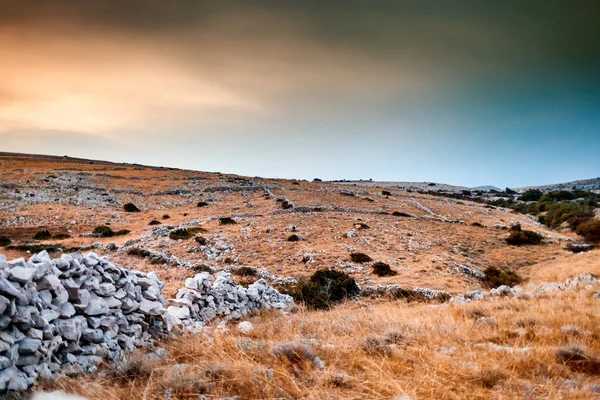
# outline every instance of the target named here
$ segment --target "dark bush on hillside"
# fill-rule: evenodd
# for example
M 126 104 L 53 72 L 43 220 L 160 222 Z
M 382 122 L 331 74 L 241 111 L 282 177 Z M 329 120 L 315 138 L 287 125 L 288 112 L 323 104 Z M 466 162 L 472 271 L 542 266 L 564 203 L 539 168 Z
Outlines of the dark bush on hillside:
M 164 219 L 168 219 L 171 217 L 167 214 L 164 214 L 162 217 L 163 221 Z
M 516 223 L 510 227 L 510 231 L 513 232 L 521 232 L 522 230 L 521 224 L 520 223 Z
M 381 192 L 383 196 L 391 196 L 391 192 L 390 192 L 386 190 L 382 190 L 382 192 Z
M 372 258 L 364 253 L 358 252 L 354 252 L 350 254 L 351 261 L 354 262 L 359 263 L 363 263 L 372 261 Z
M 478 227 L 484 227 L 481 223 L 477 222 L 473 222 L 472 224 L 471 222 L 471 226 Z
M 161 222 L 155 219 L 154 219 L 149 222 L 149 226 L 160 225 L 161 223 Z
M 386 276 L 392 276 L 397 275 L 397 272 L 391 269 L 389 265 L 383 262 L 380 261 L 376 262 L 372 265 L 373 271 L 373 273 L 381 277 Z
M 541 202 L 558 202 L 566 200 L 572 200 L 576 197 L 569 191 L 561 190 L 556 190 L 558 191 L 553 191 L 543 194 L 539 200 Z
M 411 215 L 407 213 L 403 212 L 395 211 L 391 214 L 394 216 L 401 217 L 411 217 Z
M 114 231 L 109 227 L 105 225 L 99 225 L 94 228 L 93 233 L 94 236 L 103 237 L 111 237 L 115 235 Z
M 518 197 L 518 200 L 523 201 L 533 201 L 537 202 L 541 198 L 543 194 L 540 190 L 536 189 L 530 189 L 525 191 L 522 195 Z
M 5 236 L 0 236 L 0 247 L 2 247 L 10 245 L 12 242 L 12 240 Z
M 316 178 L 315 179 L 314 177 L 313 182 L 322 182 L 322 179 Z
M 219 220 L 220 225 L 227 225 L 236 224 L 236 222 L 233 218 L 229 217 L 220 217 Z
M 578 225 L 576 229 L 576 233 L 584 238 L 585 240 L 596 243 L 600 242 L 600 220 L 596 219 L 591 219 Z
M 484 270 L 485 277 L 484 275 L 483 281 L 484 285 L 490 288 L 496 288 L 500 286 L 505 285 L 511 287 L 517 285 L 522 282 L 522 278 L 514 272 L 507 270 L 502 270 L 498 268 L 494 267 L 489 267 Z
M 43 231 L 38 231 L 33 237 L 33 239 L 38 240 L 46 240 L 51 238 L 52 237 L 51 233 L 47 230 L 41 230 Z
M 132 231 L 125 229 L 121 229 L 123 230 L 119 230 L 115 232 L 115 236 L 120 236 L 129 234 Z
M 570 243 L 565 246 L 565 250 L 569 251 L 573 253 L 580 253 L 590 251 L 596 248 L 594 247 L 596 246 L 589 244 L 582 244 Z
M 520 231 L 512 230 L 508 238 L 506 238 L 506 242 L 510 245 L 514 246 L 525 245 L 534 245 L 542 243 L 543 236 L 536 232 L 524 230 L 518 230 Z
M 201 236 L 197 236 L 193 239 L 199 244 L 202 245 L 206 245 L 207 243 L 207 239 Z
M 137 206 L 132 203 L 125 203 L 123 207 L 124 211 L 129 212 L 139 212 L 140 210 Z
M 301 240 L 299 236 L 295 234 L 290 235 L 287 239 L 287 241 L 292 242 L 296 242 Z
M 62 240 L 72 237 L 67 233 L 61 232 L 63 233 L 58 233 L 54 235 L 53 234 L 53 239 Z
M 244 277 L 255 277 L 259 274 L 258 273 L 257 269 L 252 267 L 246 266 L 242 266 L 231 272 L 233 273 L 233 274 Z
M 288 293 L 297 301 L 304 303 L 308 308 L 315 309 L 328 309 L 336 303 L 359 294 L 360 290 L 354 279 L 344 272 L 326 269 L 317 270 L 308 280 L 304 279 L 299 281 Z
M 189 239 L 191 236 L 187 229 L 178 229 L 171 231 L 169 234 L 170 239 L 175 240 L 176 240 L 183 239 L 181 240 Z
M 204 201 L 201 201 L 197 203 L 197 207 L 204 207 L 209 205 L 210 204 Z

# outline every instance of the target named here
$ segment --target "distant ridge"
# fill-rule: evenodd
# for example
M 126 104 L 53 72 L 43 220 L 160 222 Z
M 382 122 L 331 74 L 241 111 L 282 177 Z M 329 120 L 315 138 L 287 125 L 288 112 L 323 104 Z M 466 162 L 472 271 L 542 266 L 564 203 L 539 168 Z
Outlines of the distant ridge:
M 503 190 L 495 186 L 491 185 L 485 185 L 483 186 L 479 186 L 471 188 L 474 190 L 493 190 L 499 191 Z
M 566 190 L 570 191 L 575 190 L 600 191 L 600 177 L 596 178 L 582 180 L 579 180 L 562 183 L 553 184 L 536 186 L 531 186 L 519 188 L 516 190 L 523 191 L 529 189 L 537 189 L 543 192 L 546 192 L 556 190 Z

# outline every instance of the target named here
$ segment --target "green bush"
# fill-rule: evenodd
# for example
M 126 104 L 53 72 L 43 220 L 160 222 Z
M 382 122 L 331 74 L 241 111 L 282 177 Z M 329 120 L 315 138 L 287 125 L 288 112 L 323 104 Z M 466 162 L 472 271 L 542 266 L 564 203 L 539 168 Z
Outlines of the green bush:
M 187 229 L 178 229 L 171 231 L 169 234 L 170 239 L 175 240 L 176 240 L 183 239 L 181 240 L 189 239 L 191 236 Z
M 161 223 L 161 222 L 155 219 L 154 219 L 149 222 L 149 226 L 160 225 Z
M 536 189 L 530 189 L 525 191 L 522 195 L 518 197 L 518 200 L 523 201 L 533 201 L 537 202 L 543 195 L 543 194 L 540 190 Z
M 326 269 L 322 269 L 315 272 L 308 280 L 304 279 L 300 280 L 288 293 L 297 301 L 304 303 L 308 308 L 315 309 L 328 309 L 336 303 L 359 294 L 360 290 L 354 279 L 344 272 Z
M 543 236 L 536 232 L 524 230 L 512 230 L 508 238 L 506 238 L 506 242 L 510 245 L 514 246 L 525 245 L 534 245 L 542 243 Z
M 575 197 L 572 192 L 563 190 L 558 190 L 549 192 L 543 194 L 539 200 L 541 202 L 558 202 L 566 200 L 573 200 Z
M 397 272 L 391 269 L 389 265 L 383 262 L 379 261 L 372 265 L 373 271 L 373 273 L 381 277 L 386 276 L 393 276 L 397 275 Z
M 584 238 L 588 241 L 596 243 L 600 242 L 600 220 L 596 219 L 591 219 L 578 225 L 576 229 L 576 233 Z
M 485 277 L 484 275 L 483 281 L 484 285 L 490 288 L 496 288 L 500 286 L 505 285 L 511 287 L 517 285 L 522 282 L 522 278 L 514 272 L 507 270 L 502 270 L 498 268 L 494 267 L 489 267 L 484 270 Z
M 0 236 L 0 247 L 2 247 L 10 245 L 12 242 L 12 240 L 5 236 Z
M 219 220 L 220 225 L 227 225 L 236 224 L 236 221 L 233 219 L 229 217 L 220 217 Z
M 372 261 L 372 258 L 364 253 L 358 252 L 354 252 L 350 254 L 351 261 L 354 262 L 359 263 L 363 263 Z
M 124 211 L 129 212 L 139 212 L 140 210 L 137 206 L 132 203 L 125 203 L 123 207 Z
M 41 230 L 43 231 L 38 231 L 33 237 L 33 239 L 38 240 L 47 240 L 51 238 L 52 237 L 51 233 L 47 230 Z
M 540 211 L 545 211 L 546 213 L 542 218 L 541 216 L 539 221 L 552 228 L 559 227 L 562 223 L 567 223 L 571 229 L 575 230 L 578 225 L 588 220 L 594 216 L 593 207 L 582 202 L 575 202 L 566 201 L 550 204 L 540 204 Z

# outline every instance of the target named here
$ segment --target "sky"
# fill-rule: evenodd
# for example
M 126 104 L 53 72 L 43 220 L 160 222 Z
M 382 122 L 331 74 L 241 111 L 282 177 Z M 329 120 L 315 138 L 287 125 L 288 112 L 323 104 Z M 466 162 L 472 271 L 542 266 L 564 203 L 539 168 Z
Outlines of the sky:
M 161 0 L 0 0 L 0 151 L 51 154 L 257 176 L 308 179 L 370 179 L 384 181 L 431 181 L 468 186 L 489 185 L 516 187 L 600 177 L 600 5 L 597 1 L 511 0 L 445 0 L 395 1 L 329 0 L 241 1 Z

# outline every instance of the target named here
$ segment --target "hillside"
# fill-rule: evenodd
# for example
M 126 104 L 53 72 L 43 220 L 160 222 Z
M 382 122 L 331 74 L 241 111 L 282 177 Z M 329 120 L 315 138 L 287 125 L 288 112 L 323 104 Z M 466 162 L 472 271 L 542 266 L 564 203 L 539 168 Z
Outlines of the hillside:
M 537 189 L 543 192 L 547 192 L 557 190 L 577 190 L 596 191 L 600 191 L 600 177 L 596 178 L 589 179 L 572 181 L 563 183 L 545 185 L 533 186 L 519 188 L 516 190 L 523 191 L 530 189 Z
M 454 300 L 448 303 L 374 296 L 348 300 L 329 311 L 311 311 L 299 303 L 294 312 L 265 311 L 243 319 L 252 323 L 253 331 L 238 330 L 236 323 L 212 324 L 158 344 L 167 355 L 152 359 L 143 348 L 133 355 L 129 368 L 105 365 L 100 372 L 83 377 L 63 377 L 54 382 L 42 382 L 41 388 L 62 389 L 92 398 L 166 398 L 222 397 L 257 398 L 371 398 L 375 399 L 470 398 L 593 398 L 599 364 L 578 368 L 553 355 L 567 343 L 580 346 L 593 357 L 600 357 L 600 318 L 595 280 L 547 289 L 545 282 L 561 283 L 582 274 L 600 275 L 600 250 L 575 255 L 564 248 L 579 239 L 573 232 L 550 230 L 531 217 L 486 204 L 412 192 L 398 183 L 382 186 L 367 182 L 356 187 L 336 183 L 295 181 L 56 157 L 0 153 L 0 236 L 12 241 L 0 250 L 10 261 L 47 247 L 55 259 L 63 252 L 91 251 L 124 268 L 155 273 L 164 284 L 164 298 L 171 298 L 200 271 L 231 271 L 236 283 L 246 287 L 260 276 L 280 290 L 326 267 L 350 274 L 365 292 L 397 285 L 408 290 L 444 291 Z M 480 276 L 490 266 L 521 275 L 523 291 L 489 292 L 482 301 L 465 300 L 464 294 L 490 290 Z M 509 246 L 506 241 L 511 225 L 542 234 L 543 244 L 532 246 Z M 372 272 L 375 261 L 387 263 L 396 275 L 378 276 Z M 100 224 L 122 234 L 107 237 L 92 234 Z M 356 262 L 350 254 L 358 252 L 368 255 L 373 262 Z M 188 229 L 190 236 L 173 236 L 175 229 Z M 131 202 L 140 211 L 126 212 L 123 205 Z M 51 237 L 33 238 L 46 229 Z

